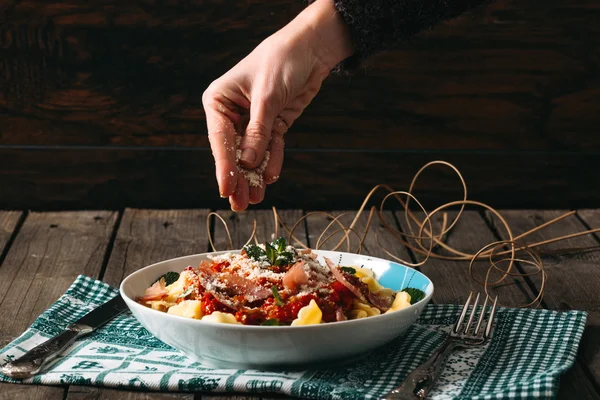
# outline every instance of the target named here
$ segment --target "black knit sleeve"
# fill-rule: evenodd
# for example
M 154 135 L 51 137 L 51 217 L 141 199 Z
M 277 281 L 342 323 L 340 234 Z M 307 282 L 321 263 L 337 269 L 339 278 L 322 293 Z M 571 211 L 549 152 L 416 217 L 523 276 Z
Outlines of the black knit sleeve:
M 489 1 L 490 0 L 334 0 L 335 7 L 349 28 L 354 45 L 357 51 L 355 55 L 341 64 L 339 70 L 343 71 L 353 69 L 373 54 L 388 49 L 397 43 L 407 39 L 421 31 L 427 29 L 444 20 L 452 18 L 474 7 Z

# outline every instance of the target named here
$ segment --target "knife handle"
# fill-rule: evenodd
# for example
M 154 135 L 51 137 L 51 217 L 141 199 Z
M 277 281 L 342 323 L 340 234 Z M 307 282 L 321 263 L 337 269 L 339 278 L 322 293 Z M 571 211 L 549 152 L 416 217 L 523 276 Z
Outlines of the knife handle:
M 4 365 L 0 370 L 5 375 L 17 379 L 23 379 L 28 378 L 39 373 L 45 363 L 54 359 L 67 347 L 71 344 L 78 338 L 93 331 L 90 326 L 79 324 L 70 325 L 66 330 L 59 334 L 33 348 L 17 359 Z

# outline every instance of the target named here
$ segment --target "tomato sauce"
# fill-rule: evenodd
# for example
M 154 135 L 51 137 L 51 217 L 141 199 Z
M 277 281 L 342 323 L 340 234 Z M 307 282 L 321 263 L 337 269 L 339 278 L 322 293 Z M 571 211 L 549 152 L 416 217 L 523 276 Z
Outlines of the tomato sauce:
M 268 320 L 275 319 L 282 325 L 289 325 L 293 320 L 297 318 L 300 310 L 309 304 L 311 300 L 315 301 L 323 313 L 322 320 L 325 322 L 332 322 L 336 321 L 336 312 L 339 307 L 345 312 L 351 309 L 354 296 L 343 284 L 336 281 L 324 287 L 329 294 L 319 297 L 316 293 L 312 293 L 297 297 L 292 297 L 283 305 L 278 305 L 273 297 L 266 299 L 260 308 L 254 309 L 243 309 L 238 311 L 235 315 L 237 320 L 243 324 L 248 325 L 259 325 Z

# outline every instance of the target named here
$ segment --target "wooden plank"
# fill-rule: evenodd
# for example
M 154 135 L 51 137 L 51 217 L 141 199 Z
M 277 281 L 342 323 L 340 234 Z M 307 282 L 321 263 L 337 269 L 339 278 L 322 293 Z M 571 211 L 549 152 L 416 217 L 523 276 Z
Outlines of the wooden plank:
M 68 399 L 79 400 L 106 400 L 118 398 L 120 400 L 170 400 L 174 399 L 183 400 L 194 400 L 194 393 L 182 394 L 176 393 L 130 392 L 122 390 L 110 389 L 105 388 L 101 389 L 93 387 L 83 386 L 72 386 L 69 390 Z
M 597 267 L 600 260 L 600 252 L 586 252 L 580 254 L 559 256 L 555 255 L 545 256 L 543 260 L 548 279 L 545 290 L 544 305 L 548 308 L 558 310 L 586 310 L 589 314 L 586 330 L 580 344 L 579 357 L 583 364 L 583 368 L 589 371 L 596 388 L 600 387 L 600 351 L 598 344 L 600 337 L 600 297 L 598 293 L 597 283 L 600 279 L 600 271 Z M 553 210 L 540 211 L 530 210 L 501 211 L 515 234 L 527 231 L 565 213 L 565 211 Z M 540 230 L 528 237 L 526 243 L 531 243 L 585 230 L 586 228 L 577 217 L 571 217 Z M 590 236 L 585 236 L 543 246 L 542 251 L 550 251 L 564 248 L 598 246 L 598 241 Z M 586 376 L 580 376 L 577 381 L 584 380 Z M 499 229 L 500 236 L 504 236 L 503 232 Z M 491 223 L 496 224 L 492 219 Z
M 600 343 L 600 310 L 596 309 L 589 313 L 588 318 L 588 325 L 584 334 L 584 342 L 590 345 L 596 351 L 588 352 L 583 350 L 583 357 L 594 378 L 598 385 L 598 377 L 600 377 L 600 353 L 598 350 L 598 343 Z M 586 225 L 589 228 L 600 228 L 600 209 L 595 209 L 593 210 L 584 210 L 578 211 L 578 215 Z M 594 237 L 599 244 L 600 242 L 600 234 L 594 234 Z M 598 254 L 597 252 L 592 260 L 598 260 Z M 597 294 L 595 298 L 599 298 Z
M 471 291 L 483 293 L 483 288 L 472 279 L 468 270 L 469 262 L 435 259 L 431 258 L 419 269 L 433 281 L 435 289 L 433 301 L 437 303 L 463 304 Z M 446 243 L 450 246 L 464 252 L 473 254 L 488 244 L 497 240 L 485 221 L 477 211 L 465 211 L 454 228 L 448 235 Z M 507 304 L 520 304 L 533 298 L 531 290 L 525 286 L 520 285 L 518 281 L 506 279 L 501 288 L 489 292 L 498 294 L 499 300 Z M 477 278 L 483 280 L 488 267 L 486 262 L 478 262 L 475 267 Z M 398 220 L 404 232 L 410 232 L 403 213 L 397 213 Z M 434 232 L 439 232 L 439 220 L 442 214 L 438 214 L 434 226 Z M 449 222 L 457 216 L 455 211 L 447 213 Z M 418 256 L 416 260 L 422 260 L 422 256 Z
M 238 396 L 216 395 L 210 395 L 208 396 L 201 396 L 201 399 L 199 398 L 195 399 L 197 400 L 273 400 L 262 397 L 254 396 Z M 291 399 L 291 397 L 286 396 L 282 396 L 278 398 L 279 400 L 284 399 Z
M 404 260 L 410 260 L 410 254 L 403 245 L 398 245 L 389 234 L 386 233 L 377 215 L 374 215 L 371 222 L 367 236 L 365 238 L 364 245 L 361 253 L 390 260 L 390 258 L 377 243 L 376 236 L 377 235 L 382 246 L 396 256 Z M 332 220 L 324 214 L 311 214 L 306 221 L 309 232 L 308 236 L 310 247 L 315 248 L 320 237 Z M 349 211 L 329 211 L 335 217 L 342 215 L 338 220 L 347 228 L 349 228 L 358 211 Z M 362 236 L 365 230 L 368 220 L 369 210 L 366 210 L 360 215 L 354 228 L 358 235 Z M 340 232 L 324 243 L 322 243 L 321 249 L 333 249 L 340 241 L 344 234 Z M 351 246 L 350 251 L 355 253 L 358 248 L 358 238 L 354 233 L 350 233 Z M 395 227 L 396 221 L 391 211 L 384 211 L 384 219 Z M 330 227 L 325 234 L 322 235 L 321 242 L 341 227 L 336 224 Z M 338 250 L 340 251 L 348 251 L 348 246 L 344 243 Z
M 117 216 L 115 212 L 98 211 L 87 212 L 30 213 L 24 223 L 0 268 L 0 345 L 3 346 L 20 334 L 71 285 L 77 275 L 82 274 L 94 277 L 100 273 L 105 254 Z M 61 387 L 27 386 L 8 384 L 0 384 L 0 393 L 7 399 L 29 399 L 33 398 L 62 399 L 65 389 Z
M 422 148 L 520 148 L 537 149 L 563 145 L 584 150 L 589 143 L 598 148 L 594 127 L 600 122 L 596 108 L 600 84 L 596 68 L 599 11 L 594 0 L 554 1 L 552 7 L 540 7 L 536 0 L 499 0 L 437 26 L 369 61 L 368 71 L 356 73 L 351 80 L 337 75 L 326 80 L 320 94 L 295 125 L 287 146 L 331 147 L 339 143 L 357 149 L 388 146 Z M 241 59 L 258 43 L 293 18 L 306 4 L 292 0 L 243 2 L 233 5 L 226 2 L 171 3 L 134 1 L 118 5 L 115 16 L 101 2 L 25 0 L 6 8 L 1 34 L 0 104 L 4 110 L 2 144 L 62 145 L 67 144 L 190 146 L 206 145 L 205 124 L 200 98 L 207 85 Z M 381 141 L 373 141 L 369 132 L 376 131 Z M 552 134 L 550 141 L 544 135 L 544 130 Z
M 499 152 L 442 152 L 420 153 L 405 151 L 350 152 L 305 150 L 287 150 L 285 166 L 279 181 L 268 187 L 265 200 L 259 207 L 321 209 L 353 209 L 359 206 L 367 192 L 378 183 L 386 183 L 397 189 L 405 189 L 419 168 L 434 159 L 448 160 L 462 171 L 469 185 L 470 197 L 502 207 L 516 207 L 525 202 L 541 207 L 567 206 L 590 207 L 600 202 L 600 180 L 586 180 L 587 173 L 593 173 L 593 166 L 600 164 L 600 153 L 578 154 Z M 64 149 L 43 150 L 21 149 L 0 149 L 0 207 L 9 208 L 79 209 L 84 208 L 207 208 L 220 209 L 229 208 L 228 200 L 219 198 L 214 175 L 214 162 L 209 152 L 201 149 L 184 149 L 154 150 L 146 148 L 128 149 Z M 457 199 L 458 181 L 447 169 L 433 169 L 422 175 L 419 185 L 419 200 L 438 202 Z M 573 176 L 574 169 L 582 173 Z
M 38 386 L 2 383 L 0 386 L 0 399 L 5 400 L 29 400 L 33 399 L 62 400 L 64 395 L 65 388 L 61 387 Z
M 0 211 L 0 264 L 2 261 L 2 256 L 4 255 L 5 247 L 13 235 L 16 228 L 21 217 L 22 217 L 23 213 L 19 211 Z
M 208 248 L 208 243 L 206 231 L 206 219 L 209 211 L 204 209 L 194 210 L 152 210 L 126 209 L 124 213 L 104 275 L 102 280 L 114 286 L 118 286 L 124 277 L 139 269 L 159 261 L 182 256 L 206 252 Z
M 587 399 L 598 399 L 599 397 L 598 392 L 592 381 L 588 377 L 581 362 L 576 362 L 574 366 L 561 377 L 559 389 L 557 396 L 558 400 Z
M 209 210 L 148 210 L 126 209 L 124 213 L 104 275 L 102 280 L 113 286 L 118 286 L 124 277 L 137 270 L 153 263 L 176 257 L 206 252 L 208 245 L 206 230 L 206 220 Z M 158 400 L 175 398 L 186 399 L 193 399 L 193 395 L 187 394 L 173 394 L 167 395 L 159 393 L 128 392 L 94 387 L 72 386 L 68 390 L 67 399 L 109 399 L 117 396 L 131 400 L 154 399 Z

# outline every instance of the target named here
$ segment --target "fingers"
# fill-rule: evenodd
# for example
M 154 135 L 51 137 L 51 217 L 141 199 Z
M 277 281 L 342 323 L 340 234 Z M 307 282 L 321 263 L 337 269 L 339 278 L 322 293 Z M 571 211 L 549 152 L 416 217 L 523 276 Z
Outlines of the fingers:
M 230 204 L 233 211 L 239 212 L 244 211 L 248 207 L 249 201 L 249 187 L 248 183 L 245 178 L 242 174 L 238 174 L 237 179 L 237 183 L 235 192 L 229 198 Z
M 265 192 L 265 185 L 260 185 L 262 186 L 253 187 L 249 187 L 249 203 L 252 204 L 257 204 L 263 201 L 264 200 Z
M 273 184 L 279 177 L 281 172 L 284 156 L 284 141 L 283 137 L 288 128 L 288 124 L 281 118 L 277 118 L 273 126 L 272 135 L 270 146 L 270 158 L 264 172 L 264 178 L 267 184 Z
M 262 163 L 271 138 L 271 132 L 278 110 L 271 106 L 269 101 L 260 98 L 252 101 L 250 109 L 250 120 L 240 145 L 241 152 L 241 162 L 244 167 L 250 169 L 255 169 Z
M 235 120 L 235 116 L 226 114 L 233 114 L 223 104 L 209 97 L 203 99 L 207 122 L 208 134 L 210 144 L 216 167 L 216 176 L 221 197 L 227 197 L 231 195 L 236 191 L 237 181 L 237 169 L 235 159 L 235 132 L 233 120 Z

